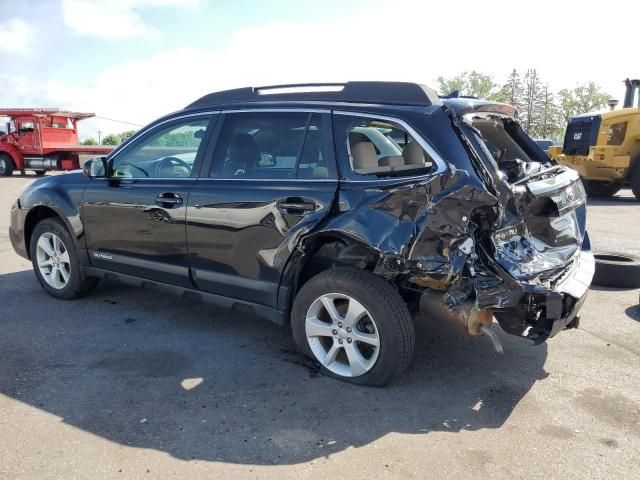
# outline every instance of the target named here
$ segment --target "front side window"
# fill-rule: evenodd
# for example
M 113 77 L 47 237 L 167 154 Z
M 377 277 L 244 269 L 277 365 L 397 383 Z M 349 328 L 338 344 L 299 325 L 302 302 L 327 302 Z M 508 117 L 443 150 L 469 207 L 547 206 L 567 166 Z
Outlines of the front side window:
M 322 117 L 317 113 L 295 112 L 249 112 L 226 114 L 223 128 L 215 151 L 211 177 L 220 178 L 251 179 L 324 179 L 332 177 L 331 166 L 325 151 L 323 134 Z
M 338 146 L 347 157 L 352 171 L 359 175 L 394 176 L 411 175 L 428 173 L 434 164 L 430 156 L 410 133 L 400 125 L 391 121 L 356 116 L 336 115 L 336 129 Z
M 197 155 L 201 147 L 210 118 L 182 119 L 163 127 L 129 147 L 114 158 L 111 169 L 113 177 L 138 178 L 186 178 L 191 176 L 191 172 Z
M 27 133 L 34 132 L 35 128 L 34 122 L 30 121 L 24 121 L 19 123 L 19 134 L 22 135 Z

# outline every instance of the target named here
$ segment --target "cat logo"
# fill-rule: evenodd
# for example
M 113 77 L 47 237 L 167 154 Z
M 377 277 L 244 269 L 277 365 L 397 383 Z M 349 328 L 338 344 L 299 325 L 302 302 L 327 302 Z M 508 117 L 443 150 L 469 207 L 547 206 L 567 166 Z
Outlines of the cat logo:
M 579 133 L 574 133 L 573 138 L 573 140 L 581 140 L 582 134 L 582 132 L 577 132 Z

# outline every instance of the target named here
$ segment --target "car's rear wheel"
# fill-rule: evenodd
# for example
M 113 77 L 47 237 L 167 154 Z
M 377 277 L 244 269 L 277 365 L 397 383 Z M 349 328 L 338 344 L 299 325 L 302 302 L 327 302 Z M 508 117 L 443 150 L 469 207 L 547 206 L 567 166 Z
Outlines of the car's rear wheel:
M 607 198 L 611 197 L 617 193 L 622 187 L 621 183 L 599 181 L 582 179 L 583 184 L 586 192 L 589 197 L 596 198 Z
M 12 159 L 8 155 L 4 154 L 0 154 L 0 176 L 12 176 L 14 169 L 14 165 Z
M 291 315 L 292 329 L 295 342 L 302 353 L 319 362 L 324 373 L 347 382 L 376 386 L 386 385 L 409 365 L 414 350 L 415 334 L 411 316 L 403 299 L 389 282 L 367 271 L 347 267 L 327 270 L 309 280 L 296 295 Z
M 42 287 L 51 295 L 57 298 L 68 299 L 78 297 L 92 288 L 98 283 L 98 279 L 91 277 L 85 277 L 81 270 L 75 245 L 65 226 L 58 218 L 47 218 L 37 224 L 32 234 L 30 246 L 30 253 L 34 270 L 37 278 Z

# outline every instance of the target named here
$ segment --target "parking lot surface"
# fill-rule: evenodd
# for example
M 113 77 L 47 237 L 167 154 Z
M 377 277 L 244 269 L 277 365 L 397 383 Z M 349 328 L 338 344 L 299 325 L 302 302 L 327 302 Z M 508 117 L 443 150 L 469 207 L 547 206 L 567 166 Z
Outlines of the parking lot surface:
M 594 286 L 582 311 L 581 328 L 562 333 L 539 347 L 499 332 L 505 351 L 502 356 L 493 352 L 488 338 L 469 338 L 447 325 L 434 324 L 427 318 L 418 318 L 416 352 L 411 368 L 390 387 L 381 389 L 352 386 L 320 376 L 314 366 L 295 353 L 288 331 L 243 314 L 219 310 L 203 304 L 103 281 L 88 297 L 66 302 L 51 298 L 38 285 L 29 262 L 14 254 L 8 239 L 9 206 L 33 176 L 0 178 L 0 479 L 190 478 L 359 479 L 382 478 L 564 478 L 640 478 L 640 313 L 637 290 L 613 290 Z M 589 202 L 588 222 L 593 248 L 640 253 L 640 203 L 625 189 L 611 200 Z

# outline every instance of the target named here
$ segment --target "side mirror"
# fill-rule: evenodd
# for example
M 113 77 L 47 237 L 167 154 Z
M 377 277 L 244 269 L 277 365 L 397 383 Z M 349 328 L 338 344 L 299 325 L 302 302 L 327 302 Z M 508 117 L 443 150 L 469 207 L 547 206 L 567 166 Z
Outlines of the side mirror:
M 276 158 L 273 154 L 265 152 L 261 152 L 260 157 L 258 164 L 259 167 L 274 167 L 276 164 Z
M 90 178 L 97 178 L 106 177 L 107 166 L 106 157 L 95 157 L 86 161 L 83 166 L 83 171 L 84 175 Z

